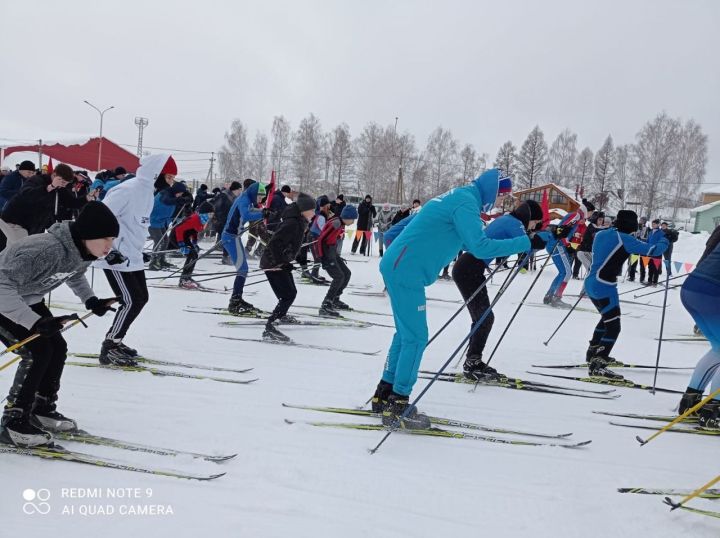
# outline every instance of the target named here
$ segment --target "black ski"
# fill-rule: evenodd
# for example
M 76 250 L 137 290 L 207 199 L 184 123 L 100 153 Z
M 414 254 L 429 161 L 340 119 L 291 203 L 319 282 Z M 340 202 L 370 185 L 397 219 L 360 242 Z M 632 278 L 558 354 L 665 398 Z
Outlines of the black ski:
M 567 369 L 588 368 L 588 363 L 568 364 L 545 365 L 535 364 L 530 365 L 534 367 L 549 369 Z M 630 364 L 616 361 L 607 365 L 608 368 L 648 369 L 655 369 L 655 365 L 646 365 Z M 659 370 L 691 370 L 695 367 L 672 367 L 660 366 Z
M 664 415 L 648 415 L 629 413 L 618 413 L 603 411 L 591 411 L 596 414 L 607 416 L 645 420 L 661 422 L 670 422 L 676 419 L 678 416 Z M 683 419 L 682 423 L 691 424 L 696 424 L 699 418 L 695 415 Z
M 160 360 L 140 356 L 132 358 L 138 362 L 163 366 L 169 366 L 193 369 L 201 369 L 211 371 L 219 371 L 243 374 L 252 371 L 254 368 L 236 369 L 213 366 L 190 363 Z M 80 358 L 97 359 L 99 358 L 99 354 L 95 353 L 78 353 L 68 352 L 67 355 Z
M 489 379 L 481 381 L 480 383 L 493 382 L 497 382 L 528 386 L 533 386 L 563 390 L 577 392 L 606 395 L 616 392 L 616 389 L 609 389 L 605 390 L 599 389 L 590 389 L 576 388 L 533 381 L 526 380 L 518 378 L 512 378 L 504 375 L 500 375 L 499 379 Z M 456 373 L 442 372 L 441 376 L 452 378 L 463 378 L 456 381 L 474 385 L 477 381 L 468 379 L 461 373 Z M 425 370 L 420 370 L 419 373 L 426 374 L 434 376 L 437 372 Z
M 166 370 L 162 370 L 155 368 L 136 366 L 126 366 L 104 365 L 97 363 L 87 363 L 68 361 L 65 365 L 85 367 L 99 368 L 129 372 L 147 372 L 159 377 L 175 377 L 200 380 L 209 380 L 226 383 L 248 385 L 259 379 L 242 380 L 238 380 L 177 372 Z
M 337 318 L 328 318 L 325 320 L 299 320 L 289 323 L 285 323 L 279 320 L 276 325 L 288 328 L 295 326 L 316 327 L 351 328 L 358 328 L 363 329 L 371 326 L 361 322 L 349 322 L 345 319 L 338 322 L 329 321 Z M 259 320 L 237 321 L 221 321 L 217 325 L 229 327 L 244 327 L 265 326 L 266 320 Z
M 210 335 L 210 337 L 224 339 L 239 341 L 263 343 L 268 344 L 281 345 L 309 349 L 331 351 L 340 353 L 359 354 L 369 356 L 374 356 L 380 353 L 382 350 L 367 352 L 324 346 L 300 343 L 292 341 L 288 342 L 283 342 L 272 340 L 265 340 L 258 338 L 245 338 L 225 336 L 215 335 Z
M 619 387 L 639 389 L 652 391 L 653 387 L 651 386 L 639 384 L 626 379 L 613 379 L 596 376 L 585 377 L 565 376 L 528 371 L 528 373 L 541 376 L 591 383 L 601 384 Z M 661 392 L 675 394 L 683 394 L 684 391 L 655 387 L 656 392 Z
M 707 430 L 696 427 L 685 427 L 676 425 L 665 431 L 670 432 L 692 434 L 711 437 L 714 436 L 720 436 L 720 430 Z M 610 421 L 610 425 L 632 428 L 650 430 L 656 431 L 661 430 L 664 426 L 653 426 L 645 424 L 636 424 L 622 423 Z

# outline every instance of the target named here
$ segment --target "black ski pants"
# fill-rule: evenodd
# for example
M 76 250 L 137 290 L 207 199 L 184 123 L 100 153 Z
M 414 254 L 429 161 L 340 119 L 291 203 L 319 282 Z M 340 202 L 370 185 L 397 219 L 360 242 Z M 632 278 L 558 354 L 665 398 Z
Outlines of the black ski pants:
M 279 270 L 265 271 L 269 283 L 278 301 L 276 306 L 271 316 L 272 320 L 281 318 L 286 315 L 290 307 L 293 303 L 297 295 L 297 289 L 292 274 L 292 270 L 288 268 Z
M 140 313 L 149 299 L 144 270 L 125 272 L 105 269 L 104 272 L 110 285 L 120 302 L 115 317 L 105 338 L 119 341 L 124 337 L 131 324 Z
M 452 270 L 452 277 L 466 302 L 485 281 L 485 262 L 476 258 L 471 254 L 465 251 L 455 263 Z M 490 312 L 470 340 L 467 354 L 468 358 L 475 356 L 481 358 L 494 322 L 494 314 Z M 480 318 L 489 307 L 489 299 L 486 286 L 467 304 L 473 325 Z
M 351 276 L 351 272 L 342 258 L 337 255 L 335 251 L 331 250 L 322 257 L 322 266 L 332 279 L 331 283 L 325 298 L 323 302 L 333 302 L 340 297 L 350 280 Z M 328 248 L 332 249 L 332 245 Z

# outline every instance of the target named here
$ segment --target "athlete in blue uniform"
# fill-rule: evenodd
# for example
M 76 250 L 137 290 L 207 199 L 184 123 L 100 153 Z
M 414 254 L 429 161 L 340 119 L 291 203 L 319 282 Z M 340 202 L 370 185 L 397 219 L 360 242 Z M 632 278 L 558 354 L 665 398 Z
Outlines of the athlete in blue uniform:
M 454 189 L 428 202 L 391 244 L 380 263 L 380 268 L 391 302 L 396 330 L 387 358 L 381 381 L 373 398 L 373 409 L 382 411 L 385 424 L 395 424 L 399 417 L 407 411 L 407 416 L 401 422 L 402 427 L 429 427 L 429 420 L 414 409 L 408 410 L 409 402 L 408 398 L 416 381 L 419 367 L 428 340 L 425 288 L 435 282 L 441 269 L 451 261 L 460 250 L 467 250 L 480 259 L 490 258 L 528 251 L 531 243 L 525 235 L 513 239 L 493 240 L 485 235 L 479 214 L 492 208 L 499 192 L 509 192 L 511 188 L 510 178 L 501 178 L 497 168 L 485 172 L 469 186 Z
M 614 361 L 610 353 L 620 333 L 621 327 L 621 314 L 617 289 L 617 276 L 622 273 L 622 268 L 631 253 L 646 256 L 661 256 L 668 246 L 668 241 L 663 237 L 653 245 L 638 240 L 630 234 L 638 229 L 637 215 L 632 211 L 620 209 L 612 228 L 596 233 L 592 251 L 592 264 L 585 282 L 585 291 L 601 315 L 601 319 L 597 324 L 586 355 L 590 375 L 621 379 L 622 376 L 608 369 L 607 365 Z
M 706 387 L 710 384 L 712 392 L 720 388 L 720 226 L 718 226 L 708 240 L 705 251 L 695 268 L 685 281 L 681 290 L 681 300 L 702 333 L 709 341 L 711 348 L 699 361 L 693 374 L 685 394 L 681 400 L 679 412 L 682 413 L 699 402 Z M 699 411 L 699 421 L 702 428 L 720 430 L 720 398 L 715 397 Z

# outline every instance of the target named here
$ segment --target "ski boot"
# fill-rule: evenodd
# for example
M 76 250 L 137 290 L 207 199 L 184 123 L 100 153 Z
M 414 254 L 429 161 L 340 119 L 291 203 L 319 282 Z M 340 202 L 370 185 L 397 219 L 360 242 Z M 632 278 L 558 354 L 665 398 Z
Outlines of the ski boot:
M 230 314 L 243 316 L 242 315 L 256 314 L 258 311 L 253 305 L 243 300 L 242 296 L 238 295 L 232 295 L 228 307 L 228 311 Z
M 32 424 L 29 419 L 29 413 L 25 412 L 22 408 L 6 407 L 0 422 L 0 443 L 18 446 L 18 447 L 29 448 L 43 446 L 47 447 L 52 446 L 52 435 L 48 432 Z
M 299 320 L 295 317 L 291 315 L 286 314 L 278 319 L 278 322 L 281 324 L 294 325 L 292 324 L 297 325 L 301 324 L 300 320 Z
M 341 317 L 340 313 L 335 310 L 334 304 L 326 300 L 322 304 L 319 310 L 319 315 L 323 317 L 330 317 L 337 318 Z
M 551 305 L 552 298 L 553 296 L 549 294 L 548 294 L 544 296 L 543 300 L 543 304 L 547 305 Z
M 610 379 L 615 379 L 620 380 L 625 378 L 621 375 L 609 369 L 608 365 L 614 362 L 611 357 L 600 355 L 596 355 L 590 359 L 589 366 L 589 375 L 592 377 L 604 377 Z M 599 346 L 598 349 L 600 352 L 604 350 L 604 346 Z
M 416 407 L 410 405 L 408 396 L 398 395 L 394 391 L 389 394 L 387 404 L 383 410 L 382 422 L 384 426 L 403 429 L 430 429 L 432 424 L 426 415 L 419 413 Z
M 687 388 L 681 399 L 678 410 L 678 415 L 681 415 L 691 408 L 698 404 L 702 399 L 702 391 L 690 388 Z M 698 416 L 698 411 L 694 411 L 690 416 Z
M 345 303 L 338 298 L 335 298 L 332 302 L 333 308 L 336 310 L 340 310 L 351 311 L 352 309 L 349 305 Z
M 133 355 L 128 351 L 135 351 L 126 347 L 127 351 L 122 347 L 121 342 L 116 342 L 110 339 L 105 339 L 102 344 L 99 356 L 99 361 L 101 365 L 107 365 L 123 367 L 136 367 L 138 364 L 133 357 L 138 355 Z
M 702 332 L 698 326 L 696 325 L 694 325 L 693 330 L 693 334 L 696 336 L 704 336 Z
M 148 267 L 148 270 L 153 271 L 161 271 L 163 268 L 160 264 L 159 260 L 157 258 L 153 258 Z
M 463 371 L 465 378 L 475 381 L 489 380 L 490 381 L 499 380 L 501 376 L 496 370 L 483 362 L 481 355 L 471 355 L 466 358 L 463 367 Z
M 704 430 L 720 431 L 720 400 L 713 399 L 702 407 L 699 412 L 699 418 L 698 423 L 700 428 Z
M 391 394 L 393 385 L 383 380 L 381 380 L 378 385 L 374 394 L 371 400 L 371 409 L 373 413 L 381 414 L 386 406 L 389 395 Z
M 56 406 L 55 402 L 58 396 L 47 398 L 36 394 L 34 404 L 30 418 L 30 422 L 43 430 L 50 432 L 68 432 L 77 431 L 78 427 L 76 421 L 71 419 L 56 411 Z
M 159 264 L 162 269 L 171 269 L 173 270 L 178 268 L 177 266 L 167 261 L 164 255 L 161 255 L 159 259 Z
M 563 302 L 561 297 L 553 295 L 550 300 L 550 306 L 557 308 L 569 309 L 572 306 L 567 303 Z
M 191 290 L 195 290 L 200 288 L 199 284 L 193 280 L 189 278 L 185 279 L 180 279 L 179 284 L 178 284 L 180 288 Z
M 265 329 L 263 333 L 263 339 L 267 341 L 286 342 L 290 342 L 291 340 L 288 336 L 284 334 L 275 327 L 269 319 L 266 324 Z

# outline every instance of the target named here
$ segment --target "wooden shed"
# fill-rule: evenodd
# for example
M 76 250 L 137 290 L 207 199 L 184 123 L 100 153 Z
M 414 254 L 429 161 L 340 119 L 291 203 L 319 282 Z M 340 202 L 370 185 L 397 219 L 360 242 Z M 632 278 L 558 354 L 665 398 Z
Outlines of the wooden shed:
M 513 192 L 513 197 L 519 201 L 534 200 L 542 204 L 543 194 L 544 190 L 548 192 L 548 197 L 550 213 L 550 219 L 561 218 L 570 212 L 577 210 L 580 206 L 581 202 L 575 198 L 575 194 L 569 189 L 563 188 L 553 183 L 550 183 L 526 189 Z

